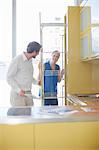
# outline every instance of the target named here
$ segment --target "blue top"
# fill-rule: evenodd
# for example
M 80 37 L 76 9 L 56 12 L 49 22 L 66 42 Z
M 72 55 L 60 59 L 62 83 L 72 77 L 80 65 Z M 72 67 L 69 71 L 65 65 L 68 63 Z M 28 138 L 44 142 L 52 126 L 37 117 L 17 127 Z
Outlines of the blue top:
M 58 72 L 60 69 L 59 65 L 55 64 L 55 70 L 52 70 L 51 66 L 49 61 L 45 63 L 44 66 L 44 92 L 46 96 L 50 96 L 51 95 L 56 96 L 57 94 L 57 88 L 58 76 Z

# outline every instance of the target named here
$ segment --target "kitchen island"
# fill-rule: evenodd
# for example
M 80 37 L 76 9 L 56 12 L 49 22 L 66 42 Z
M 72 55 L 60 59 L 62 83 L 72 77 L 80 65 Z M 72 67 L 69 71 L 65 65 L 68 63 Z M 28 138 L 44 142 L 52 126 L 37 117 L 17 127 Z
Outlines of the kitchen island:
M 0 108 L 0 149 L 5 150 L 98 150 L 99 148 L 99 111 L 98 106 L 93 108 L 88 109 L 87 105 L 83 107 L 77 106 L 66 106 L 62 107 L 54 106 L 49 106 L 43 107 L 45 106 L 41 107 L 37 107 L 5 108 Z

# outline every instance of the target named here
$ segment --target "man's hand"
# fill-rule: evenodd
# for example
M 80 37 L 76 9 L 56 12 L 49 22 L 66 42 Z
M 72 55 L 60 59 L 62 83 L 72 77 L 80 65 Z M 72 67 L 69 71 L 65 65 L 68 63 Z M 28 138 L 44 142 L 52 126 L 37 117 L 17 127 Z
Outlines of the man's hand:
M 41 85 L 41 80 L 38 80 L 38 85 Z
M 24 96 L 25 92 L 26 91 L 21 90 L 19 93 L 19 96 Z

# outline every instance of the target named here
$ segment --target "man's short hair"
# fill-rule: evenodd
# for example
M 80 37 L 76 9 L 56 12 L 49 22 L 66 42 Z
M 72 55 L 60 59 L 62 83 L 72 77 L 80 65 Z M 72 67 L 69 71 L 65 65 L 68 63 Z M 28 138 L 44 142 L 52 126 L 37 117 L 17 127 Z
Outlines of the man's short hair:
M 42 46 L 40 46 L 42 45 L 37 42 L 33 41 L 34 42 L 30 42 L 27 47 L 27 52 L 29 53 L 33 53 L 31 52 L 35 51 L 39 52 Z

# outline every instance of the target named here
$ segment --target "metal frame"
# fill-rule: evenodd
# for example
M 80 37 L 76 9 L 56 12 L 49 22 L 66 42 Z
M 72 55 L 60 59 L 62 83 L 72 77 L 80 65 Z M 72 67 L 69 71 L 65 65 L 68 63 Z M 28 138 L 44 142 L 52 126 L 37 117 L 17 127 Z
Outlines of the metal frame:
M 16 0 L 12 0 L 12 58 L 16 56 Z
M 44 27 L 54 27 L 54 26 L 58 26 L 58 27 L 64 27 L 65 23 L 43 23 L 41 22 L 41 13 L 39 13 L 39 22 L 40 22 L 40 43 L 41 43 L 41 45 L 43 45 L 43 29 Z M 43 62 L 43 49 L 41 53 L 41 70 L 40 70 L 42 75 L 41 80 L 42 80 L 41 83 L 42 83 L 42 89 L 41 89 L 41 92 L 42 92 L 42 104 L 44 104 L 44 82 L 43 81 L 44 79 L 43 79 L 43 76 L 44 76 L 43 63 L 42 62 Z M 64 35 L 62 35 L 62 42 L 63 42 L 63 37 Z M 66 83 L 66 79 L 64 79 L 65 80 L 64 83 Z M 62 53 L 63 53 L 63 48 L 62 48 Z M 66 57 L 65 57 L 65 62 L 66 62 Z M 64 52 L 64 55 L 65 55 L 65 52 Z M 63 54 L 62 54 L 62 57 L 63 57 Z M 66 92 L 66 89 L 65 89 L 65 92 Z M 65 94 L 66 95 L 66 93 Z M 63 47 L 63 46 L 62 47 Z M 66 77 L 66 76 L 65 76 Z M 66 87 L 65 87 L 66 88 Z

